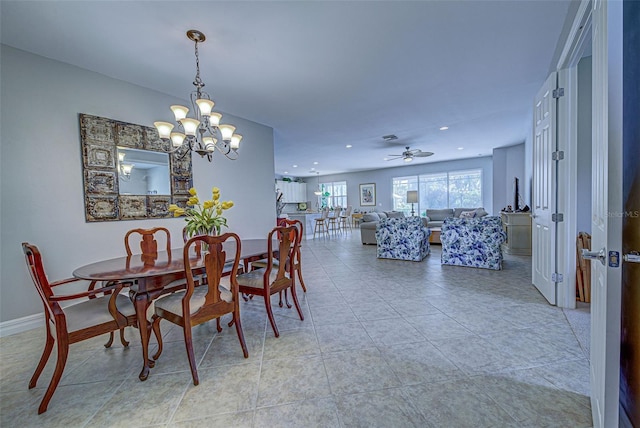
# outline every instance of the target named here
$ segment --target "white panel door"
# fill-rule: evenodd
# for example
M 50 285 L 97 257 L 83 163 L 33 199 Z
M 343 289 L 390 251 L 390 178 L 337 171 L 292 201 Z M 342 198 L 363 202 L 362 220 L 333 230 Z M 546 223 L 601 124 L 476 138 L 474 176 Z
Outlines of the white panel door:
M 600 251 L 606 255 L 608 250 L 620 250 L 621 240 L 620 218 L 609 213 L 621 212 L 621 177 L 622 163 L 618 145 L 622 146 L 621 135 L 621 99 L 622 87 L 621 78 L 622 60 L 619 48 L 622 44 L 622 2 L 595 1 L 593 5 L 592 46 L 592 171 L 592 252 Z M 594 427 L 618 426 L 618 391 L 620 371 L 620 269 L 597 260 L 591 260 L 591 331 L 590 364 L 591 404 Z
M 556 305 L 556 284 L 552 278 L 556 265 L 556 231 L 555 224 L 552 220 L 552 215 L 556 209 L 556 191 L 557 185 L 555 161 L 552 160 L 552 155 L 556 148 L 556 113 L 557 101 L 553 96 L 553 91 L 557 86 L 557 73 L 553 72 L 548 78 L 535 97 L 534 114 L 533 180 L 532 241 L 532 282 L 545 298 L 552 304 Z

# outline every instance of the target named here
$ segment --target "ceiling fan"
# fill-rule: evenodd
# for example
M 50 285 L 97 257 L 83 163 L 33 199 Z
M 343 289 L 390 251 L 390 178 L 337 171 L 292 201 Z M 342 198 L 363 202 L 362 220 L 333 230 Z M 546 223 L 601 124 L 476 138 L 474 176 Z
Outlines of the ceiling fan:
M 431 156 L 435 153 L 431 152 L 424 152 L 419 149 L 415 149 L 411 150 L 409 146 L 406 146 L 406 150 L 401 154 L 394 154 L 387 158 L 387 160 L 391 160 L 402 159 L 406 162 L 411 162 L 414 157 L 426 157 Z

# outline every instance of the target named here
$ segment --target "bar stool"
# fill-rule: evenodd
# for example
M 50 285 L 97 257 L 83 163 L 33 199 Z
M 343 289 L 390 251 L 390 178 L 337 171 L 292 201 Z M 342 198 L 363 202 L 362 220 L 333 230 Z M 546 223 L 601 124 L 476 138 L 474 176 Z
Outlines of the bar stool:
M 342 213 L 339 217 L 339 225 L 341 229 L 345 230 L 345 232 L 346 232 L 348 228 L 351 232 L 352 227 L 351 226 L 351 216 L 352 206 L 348 206 L 346 210 L 346 212 Z
M 328 231 L 327 225 L 326 221 L 328 216 L 328 207 L 325 207 L 322 212 L 321 217 L 315 219 L 314 231 L 313 235 L 313 239 L 315 239 L 317 233 L 323 235 L 329 236 Z
M 332 231 L 335 234 L 341 232 L 339 220 L 340 220 L 340 214 L 342 209 L 340 207 L 336 207 L 334 211 L 334 215 L 329 217 L 328 218 L 328 232 L 330 235 Z

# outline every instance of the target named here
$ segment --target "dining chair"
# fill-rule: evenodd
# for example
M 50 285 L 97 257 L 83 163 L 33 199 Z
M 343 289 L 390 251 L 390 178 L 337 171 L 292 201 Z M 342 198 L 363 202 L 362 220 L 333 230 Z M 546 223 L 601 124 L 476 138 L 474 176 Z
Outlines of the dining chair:
M 249 295 L 257 295 L 263 297 L 267 314 L 276 338 L 280 336 L 273 315 L 270 296 L 290 289 L 293 300 L 300 318 L 304 319 L 297 297 L 295 283 L 295 263 L 287 263 L 287 260 L 295 260 L 299 243 L 299 235 L 295 226 L 277 226 L 268 233 L 267 259 L 267 267 L 253 270 L 237 276 L 237 280 L 240 292 Z M 277 258 L 278 262 L 277 267 L 273 261 Z M 274 250 L 274 242 L 278 244 Z
M 344 230 L 346 231 L 347 229 L 351 230 L 352 229 L 351 224 L 351 217 L 352 207 L 353 206 L 349 205 L 346 210 L 339 215 L 339 227 Z
M 302 239 L 304 236 L 304 228 L 303 224 L 300 220 L 283 218 L 279 220 L 279 225 L 284 226 L 294 226 L 297 232 L 299 245 L 294 259 L 294 268 L 303 290 L 305 292 L 307 291 L 302 277 L 301 262 L 301 253 L 300 249 L 302 245 Z M 252 269 L 262 268 L 266 268 L 268 263 L 267 258 L 251 262 Z M 279 262 L 278 258 L 274 258 L 273 261 L 274 266 L 278 266 Z
M 328 207 L 325 207 L 322 211 L 321 216 L 315 219 L 314 231 L 313 236 L 314 240 L 317 232 L 322 235 L 328 236 L 327 220 L 329 211 Z
M 163 350 L 160 328 L 160 321 L 164 319 L 182 327 L 186 347 L 194 385 L 199 384 L 192 339 L 192 327 L 222 316 L 231 312 L 245 359 L 249 357 L 241 325 L 237 276 L 232 275 L 227 277 L 227 281 L 221 283 L 227 253 L 223 249 L 223 244 L 228 240 L 233 240 L 235 244 L 235 253 L 233 259 L 233 270 L 237 271 L 240 261 L 241 243 L 237 233 L 226 233 L 220 236 L 202 235 L 197 235 L 188 240 L 183 249 L 183 253 L 186 281 L 186 289 L 157 299 L 155 303 L 155 312 L 152 325 L 154 332 L 159 339 L 157 352 L 152 358 L 157 361 Z M 196 245 L 200 245 L 205 242 L 210 248 L 204 257 L 205 272 L 208 284 L 196 287 L 195 274 L 191 267 L 190 260 L 190 255 L 194 253 Z M 221 329 L 218 322 L 217 328 L 220 333 Z
M 125 235 L 124 239 L 125 249 L 128 257 L 133 256 L 132 243 L 134 237 L 140 237 L 139 245 L 141 252 L 141 257 L 145 263 L 153 264 L 157 257 L 158 249 L 158 239 L 162 236 L 161 242 L 164 241 L 164 249 L 161 251 L 171 252 L 171 236 L 169 230 L 164 227 L 157 227 L 148 229 L 138 228 L 129 230 Z M 158 295 L 164 295 L 185 289 L 187 282 L 183 279 L 176 279 L 162 288 Z M 138 286 L 137 282 L 124 284 L 130 288 L 130 297 L 134 295 Z M 153 308 L 154 300 L 147 309 L 147 320 L 150 320 L 154 312 Z M 151 335 L 151 328 L 147 334 Z M 156 337 L 159 342 L 162 338 Z
M 69 345 L 107 333 L 111 333 L 129 326 L 137 326 L 135 310 L 129 298 L 119 293 L 123 287 L 122 283 L 112 283 L 103 287 L 95 288 L 95 282 L 87 291 L 61 295 L 56 287 L 84 281 L 73 277 L 50 283 L 45 272 L 41 254 L 37 246 L 24 242 L 22 246 L 26 261 L 31 277 L 44 306 L 46 337 L 45 345 L 41 358 L 29 383 L 29 389 L 34 388 L 52 352 L 54 343 L 57 345 L 57 360 L 52 378 L 38 409 L 38 414 L 45 412 L 63 374 L 69 351 Z M 78 302 L 62 308 L 61 302 L 73 301 Z

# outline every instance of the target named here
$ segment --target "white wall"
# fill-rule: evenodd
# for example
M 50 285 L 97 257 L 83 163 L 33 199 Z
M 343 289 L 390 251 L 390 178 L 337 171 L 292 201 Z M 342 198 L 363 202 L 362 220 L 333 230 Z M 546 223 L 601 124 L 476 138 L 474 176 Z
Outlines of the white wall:
M 525 194 L 526 183 L 527 179 L 525 175 L 525 143 L 501 148 L 497 148 L 493 150 L 493 212 L 498 213 L 508 205 L 514 205 L 514 178 L 518 176 L 519 182 L 519 194 L 521 198 L 519 204 L 521 208 L 528 203 Z
M 577 70 L 578 76 L 578 88 L 577 100 L 578 104 L 577 117 L 577 202 L 576 233 L 583 231 L 591 234 L 591 198 L 592 162 L 592 109 L 591 105 L 592 101 L 591 56 L 580 59 Z
M 75 268 L 94 261 L 121 256 L 124 252 L 123 237 L 127 230 L 136 227 L 166 226 L 171 230 L 173 246 L 181 246 L 184 218 L 92 223 L 85 223 L 78 113 L 85 113 L 148 126 L 156 120 L 172 119 L 169 104 L 188 102 L 164 94 L 2 45 L 0 66 L 1 99 L 0 202 L 0 321 L 12 320 L 42 312 L 42 304 L 28 275 L 21 249 L 21 242 L 28 241 L 38 246 L 43 254 L 47 273 L 51 281 L 69 277 Z M 220 187 L 223 199 L 232 199 L 236 205 L 226 213 L 231 230 L 246 238 L 264 237 L 275 223 L 273 140 L 273 128 L 231 116 L 231 121 L 244 136 L 238 161 L 229 161 L 217 152 L 212 164 L 196 155 L 193 162 L 194 185 L 203 195 L 215 185 Z
M 348 204 L 361 211 L 385 211 L 392 210 L 393 206 L 392 191 L 392 178 L 397 177 L 440 172 L 480 168 L 483 170 L 483 183 L 482 196 L 485 209 L 491 213 L 492 209 L 493 191 L 492 181 L 493 173 L 492 157 L 477 157 L 461 160 L 420 164 L 375 170 L 320 176 L 320 182 L 347 181 L 347 194 Z M 359 184 L 376 183 L 376 206 L 359 206 Z M 307 180 L 307 190 L 308 198 L 312 203 L 311 208 L 315 209 L 317 198 L 313 192 L 317 186 L 316 176 Z

